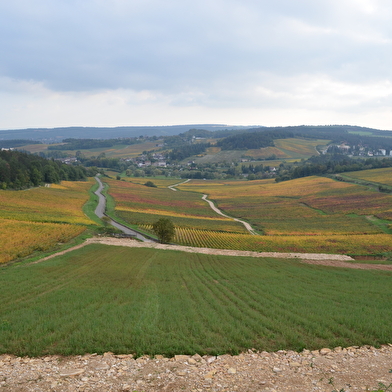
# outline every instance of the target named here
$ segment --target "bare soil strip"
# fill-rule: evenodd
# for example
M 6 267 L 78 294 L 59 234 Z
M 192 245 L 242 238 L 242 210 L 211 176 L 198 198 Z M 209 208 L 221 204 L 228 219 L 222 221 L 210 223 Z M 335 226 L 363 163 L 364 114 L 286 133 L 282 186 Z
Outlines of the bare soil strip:
M 297 259 L 305 263 L 335 267 L 372 270 L 381 270 L 392 271 L 392 265 L 354 263 L 354 259 L 347 255 L 327 254 L 297 253 L 263 252 L 259 252 L 202 248 L 154 243 L 141 242 L 131 239 L 104 237 L 95 237 L 87 239 L 84 243 L 41 259 L 32 263 L 33 264 L 38 263 L 80 248 L 89 244 L 99 243 L 107 245 L 118 246 L 152 248 L 164 250 L 174 250 L 192 253 L 211 254 L 215 255 L 236 256 L 267 258 L 282 258 Z

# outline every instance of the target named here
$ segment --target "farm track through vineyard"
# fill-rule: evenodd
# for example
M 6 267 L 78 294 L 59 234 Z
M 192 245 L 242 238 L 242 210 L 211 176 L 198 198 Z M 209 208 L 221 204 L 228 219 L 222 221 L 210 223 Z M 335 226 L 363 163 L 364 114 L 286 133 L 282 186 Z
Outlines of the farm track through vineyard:
M 392 271 L 392 265 L 375 264 L 353 263 L 354 259 L 349 256 L 332 254 L 300 253 L 261 252 L 242 251 L 221 249 L 203 248 L 164 244 L 139 242 L 134 240 L 113 238 L 109 237 L 99 238 L 95 237 L 86 240 L 84 243 L 33 262 L 38 263 L 83 247 L 87 245 L 97 243 L 106 245 L 145 248 L 152 248 L 164 250 L 174 250 L 192 253 L 233 256 L 260 257 L 285 258 L 298 259 L 307 264 L 314 264 L 335 267 L 356 269 L 369 270 L 379 270 Z

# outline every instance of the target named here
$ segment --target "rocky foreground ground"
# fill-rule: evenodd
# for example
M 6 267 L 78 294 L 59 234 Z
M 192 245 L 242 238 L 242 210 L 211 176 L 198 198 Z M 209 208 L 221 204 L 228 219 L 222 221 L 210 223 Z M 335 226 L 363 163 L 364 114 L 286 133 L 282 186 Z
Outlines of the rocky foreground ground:
M 371 346 L 328 349 L 313 351 L 304 350 L 300 353 L 289 351 L 281 351 L 274 353 L 252 351 L 236 356 L 224 355 L 220 356 L 178 355 L 173 358 L 166 358 L 162 356 L 133 358 L 133 355 L 115 355 L 109 352 L 102 355 L 91 354 L 69 357 L 51 356 L 39 358 L 23 358 L 6 355 L 0 356 L 0 391 L 106 391 L 168 391 L 234 391 L 297 392 L 320 391 L 374 391 L 380 382 L 388 387 L 392 382 L 392 344 L 377 349 Z

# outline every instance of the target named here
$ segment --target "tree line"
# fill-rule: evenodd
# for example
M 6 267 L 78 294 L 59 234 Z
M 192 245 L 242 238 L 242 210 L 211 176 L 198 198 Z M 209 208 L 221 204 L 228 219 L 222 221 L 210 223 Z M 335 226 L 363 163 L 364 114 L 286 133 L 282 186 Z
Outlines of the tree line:
M 77 150 L 99 148 L 108 148 L 112 147 L 117 144 L 124 144 L 129 145 L 136 144 L 142 142 L 138 138 L 104 139 L 83 139 L 67 138 L 62 141 L 66 144 L 56 145 L 52 145 L 48 146 L 48 150 Z
M 357 158 L 353 158 L 339 154 L 327 154 L 319 156 L 314 156 L 305 161 L 289 165 L 280 164 L 275 180 L 276 182 L 285 181 L 298 178 L 315 175 L 323 175 L 340 173 L 354 171 L 366 170 L 380 168 L 392 167 L 392 159 L 388 158 L 376 159 L 378 158 L 369 158 L 365 159 Z

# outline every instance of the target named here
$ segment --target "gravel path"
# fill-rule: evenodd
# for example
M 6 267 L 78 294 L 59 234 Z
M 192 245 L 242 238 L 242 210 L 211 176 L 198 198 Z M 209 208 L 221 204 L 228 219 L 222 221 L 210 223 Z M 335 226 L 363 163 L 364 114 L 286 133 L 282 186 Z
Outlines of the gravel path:
M 294 253 L 266 252 L 255 252 L 249 251 L 229 250 L 206 248 L 200 248 L 176 245 L 161 244 L 153 242 L 141 242 L 131 239 L 107 237 L 95 237 L 87 239 L 84 243 L 44 258 L 34 262 L 37 263 L 71 251 L 93 243 L 98 243 L 115 246 L 140 247 L 144 247 L 165 250 L 176 250 L 191 253 L 196 253 L 220 255 L 233 256 L 280 258 L 298 259 L 305 263 L 336 267 L 359 269 L 368 269 L 392 271 L 392 265 L 354 263 L 355 260 L 349 256 L 344 255 L 330 254 Z

